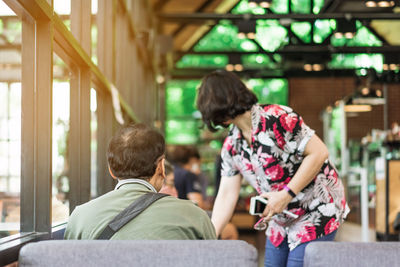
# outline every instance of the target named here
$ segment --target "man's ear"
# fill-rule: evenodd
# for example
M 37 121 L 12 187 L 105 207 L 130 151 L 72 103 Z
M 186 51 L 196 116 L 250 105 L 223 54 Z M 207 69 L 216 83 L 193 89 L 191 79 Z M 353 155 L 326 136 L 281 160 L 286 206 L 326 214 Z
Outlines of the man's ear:
M 108 164 L 108 169 L 110 174 L 112 178 L 117 180 L 118 178 L 113 174 L 109 165 Z
M 166 177 L 165 172 L 165 158 L 162 158 L 157 165 L 157 172 L 164 178 Z

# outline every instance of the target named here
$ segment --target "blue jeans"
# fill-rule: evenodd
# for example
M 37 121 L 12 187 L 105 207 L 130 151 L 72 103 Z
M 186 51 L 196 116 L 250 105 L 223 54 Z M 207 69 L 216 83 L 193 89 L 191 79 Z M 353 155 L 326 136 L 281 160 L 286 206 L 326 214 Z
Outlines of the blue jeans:
M 267 239 L 265 251 L 264 266 L 267 267 L 303 267 L 304 254 L 306 246 L 311 242 L 322 241 L 333 241 L 335 237 L 337 230 L 329 234 L 312 241 L 300 244 L 296 248 L 291 251 L 289 250 L 287 238 L 286 237 L 279 247 L 276 247 Z

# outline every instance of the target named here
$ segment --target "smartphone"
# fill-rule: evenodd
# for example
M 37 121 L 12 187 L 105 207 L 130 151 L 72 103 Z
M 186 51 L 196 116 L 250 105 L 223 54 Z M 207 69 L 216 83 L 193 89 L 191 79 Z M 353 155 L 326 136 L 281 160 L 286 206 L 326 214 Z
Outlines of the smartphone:
M 260 196 L 255 196 L 250 199 L 250 208 L 249 213 L 252 215 L 261 215 L 265 209 L 268 202 L 266 201 L 268 200 Z
M 268 202 L 268 200 L 260 196 L 255 196 L 250 199 L 250 206 L 249 213 L 252 215 L 261 215 L 264 211 Z M 282 214 L 283 213 L 293 218 L 297 219 L 299 216 L 287 210 L 283 210 Z

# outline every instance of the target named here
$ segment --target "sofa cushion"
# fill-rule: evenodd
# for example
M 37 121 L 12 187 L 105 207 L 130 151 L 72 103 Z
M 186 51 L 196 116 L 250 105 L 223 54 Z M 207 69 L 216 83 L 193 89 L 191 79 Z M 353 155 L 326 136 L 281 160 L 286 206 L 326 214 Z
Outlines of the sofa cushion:
M 243 241 L 215 240 L 139 240 L 132 241 L 121 240 L 55 240 L 28 244 L 21 249 L 19 259 L 19 266 L 135 266 L 175 266 L 173 267 L 188 266 L 192 267 L 199 266 L 252 266 L 256 267 L 258 262 L 256 249 L 252 246 Z
M 345 267 L 343 266 L 360 267 L 370 266 L 389 267 L 398 266 L 400 263 L 400 242 L 372 242 L 368 243 L 354 242 L 311 242 L 305 249 L 304 267 L 315 267 L 338 266 Z

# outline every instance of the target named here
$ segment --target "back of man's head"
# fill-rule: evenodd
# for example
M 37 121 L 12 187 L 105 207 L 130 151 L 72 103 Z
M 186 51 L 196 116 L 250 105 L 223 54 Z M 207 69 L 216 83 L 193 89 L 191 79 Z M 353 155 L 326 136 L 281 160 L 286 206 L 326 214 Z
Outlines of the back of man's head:
M 120 179 L 135 178 L 147 179 L 153 176 L 156 170 L 158 164 L 165 152 L 165 141 L 163 136 L 153 128 L 140 123 L 141 124 L 132 124 L 122 128 L 113 137 L 109 144 L 107 155 L 108 162 L 110 170 L 115 177 Z

